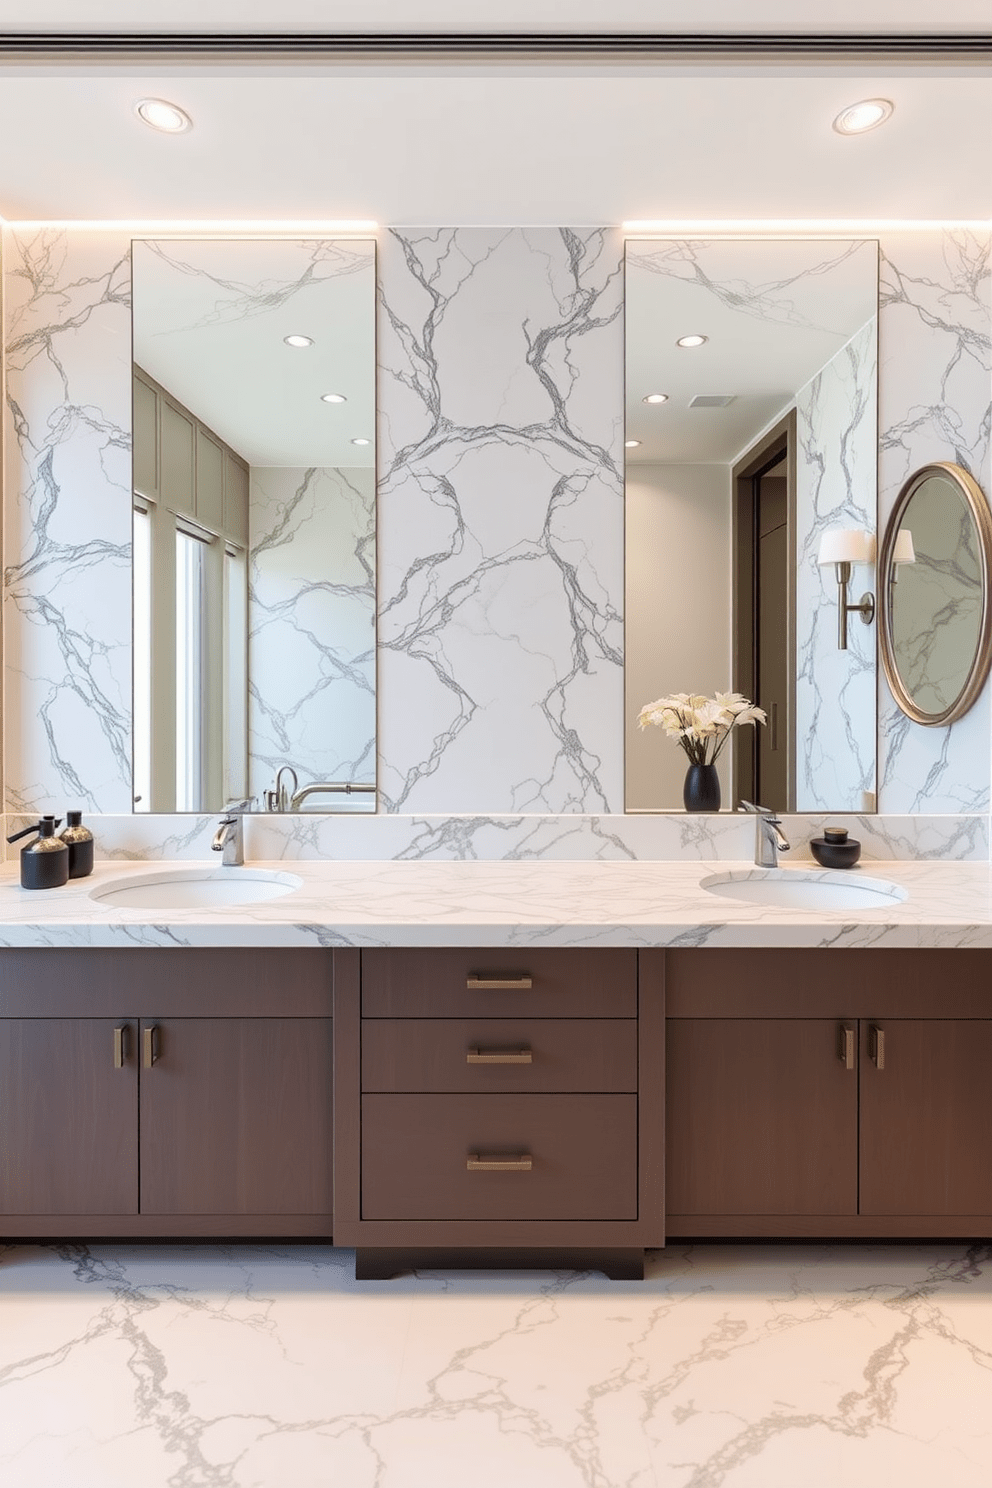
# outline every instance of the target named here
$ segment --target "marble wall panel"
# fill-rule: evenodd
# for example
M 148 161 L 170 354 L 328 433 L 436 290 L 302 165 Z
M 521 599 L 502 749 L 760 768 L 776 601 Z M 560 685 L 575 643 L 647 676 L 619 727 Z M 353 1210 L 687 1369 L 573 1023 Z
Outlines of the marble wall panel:
M 969 470 L 987 495 L 991 495 L 990 416 L 992 409 L 992 288 L 989 233 L 957 231 L 898 235 L 882 242 L 879 345 L 880 369 L 879 530 L 883 528 L 904 481 L 920 466 L 934 460 L 954 461 Z M 884 813 L 988 811 L 990 800 L 990 735 L 992 724 L 989 686 L 965 718 L 947 727 L 923 727 L 908 720 L 895 705 L 883 677 L 879 679 L 878 809 Z
M 318 781 L 375 782 L 375 476 L 371 468 L 252 468 L 250 485 L 249 666 L 249 789 L 256 797 L 270 785 L 281 765 L 292 764 L 301 786 Z
M 865 795 L 875 791 L 876 628 L 851 615 L 846 652 L 837 647 L 838 589 L 833 565 L 820 568 L 817 559 L 821 535 L 830 528 L 876 531 L 877 325 L 874 317 L 797 395 L 796 530 L 796 804 L 798 811 L 832 810 L 861 811 Z M 855 604 L 865 591 L 875 593 L 874 569 L 858 565 L 853 568 L 848 601 Z
M 6 357 L 4 571 L 6 801 L 8 809 L 57 810 L 76 805 L 99 811 L 125 811 L 131 808 L 131 498 L 130 443 L 131 376 L 129 240 L 121 234 L 53 231 L 5 231 Z
M 381 241 L 380 390 L 380 786 L 385 809 L 396 812 L 586 812 L 622 809 L 622 644 L 623 534 L 621 244 L 615 231 L 603 229 L 393 229 Z

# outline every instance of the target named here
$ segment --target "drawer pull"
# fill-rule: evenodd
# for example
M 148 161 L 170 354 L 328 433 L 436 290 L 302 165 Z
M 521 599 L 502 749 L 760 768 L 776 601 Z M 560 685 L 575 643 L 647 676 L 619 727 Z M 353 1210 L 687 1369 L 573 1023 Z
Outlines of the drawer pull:
M 153 1024 L 144 1028 L 143 1033 L 143 1067 L 150 1070 L 158 1058 L 158 1026 Z
M 466 1063 L 471 1064 L 503 1064 L 520 1065 L 532 1063 L 532 1050 L 524 1045 L 511 1049 L 486 1049 L 475 1047 L 469 1048 L 466 1054 Z
M 870 1055 L 878 1070 L 885 1070 L 885 1033 L 883 1029 L 873 1025 L 869 1032 L 869 1049 Z
M 124 1024 L 113 1029 L 113 1058 L 114 1068 L 123 1068 L 128 1055 L 128 1038 L 129 1030 L 128 1025 Z
M 529 973 L 516 974 L 492 972 L 490 973 L 469 973 L 466 984 L 467 990 L 532 990 L 533 980 Z
M 847 1070 L 851 1071 L 855 1069 L 856 1054 L 855 1043 L 855 1032 L 852 1027 L 842 1026 L 840 1030 L 840 1039 L 839 1058 Z
M 477 1153 L 470 1153 L 467 1158 L 466 1167 L 468 1171 L 532 1171 L 532 1159 L 530 1154 L 498 1154 L 484 1155 Z

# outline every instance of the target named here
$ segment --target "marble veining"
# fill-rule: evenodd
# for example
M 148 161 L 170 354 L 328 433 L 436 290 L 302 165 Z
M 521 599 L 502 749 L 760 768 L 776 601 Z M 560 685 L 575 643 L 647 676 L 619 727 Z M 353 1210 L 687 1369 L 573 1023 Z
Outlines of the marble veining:
M 380 1284 L 354 1281 L 351 1253 L 319 1245 L 11 1246 L 0 1252 L 0 1470 L 11 1488 L 101 1488 L 124 1481 L 152 1488 L 318 1488 L 334 1483 L 354 1488 L 597 1488 L 866 1488 L 889 1482 L 904 1488 L 984 1488 L 992 1474 L 992 1441 L 986 1428 L 992 1318 L 992 1252 L 987 1244 L 684 1246 L 650 1253 L 644 1282 L 609 1282 L 595 1272 L 422 1272 Z
M 250 481 L 249 662 L 249 790 L 258 799 L 283 764 L 293 765 L 301 786 L 318 781 L 374 783 L 376 712 L 375 675 L 375 476 L 371 468 L 253 468 Z
M 754 826 L 741 814 L 650 813 L 593 817 L 571 813 L 558 816 L 407 816 L 385 813 L 355 820 L 345 815 L 314 812 L 294 815 L 250 814 L 245 825 L 246 856 L 249 860 L 406 861 L 740 861 L 753 852 Z M 810 859 L 809 841 L 827 825 L 841 821 L 862 844 L 866 860 L 989 861 L 988 818 L 983 815 L 882 817 L 871 815 L 814 814 L 784 817 L 784 830 L 792 846 L 789 861 Z M 218 816 L 163 815 L 87 816 L 94 834 L 96 859 L 113 861 L 212 860 L 210 846 Z M 28 825 L 31 817 L 10 815 L 6 822 L 6 833 Z
M 906 901 L 870 909 L 812 910 L 746 904 L 708 892 L 700 886 L 718 867 L 726 870 L 727 859 L 686 863 L 604 861 L 512 862 L 377 861 L 336 863 L 296 860 L 293 870 L 302 886 L 274 901 L 236 907 L 159 910 L 113 907 L 90 896 L 122 876 L 118 864 L 98 862 L 91 877 L 46 893 L 21 890 L 13 863 L 0 876 L 0 946 L 43 946 L 532 946 L 536 945 L 671 946 L 992 946 L 992 871 L 986 863 L 887 862 L 880 874 L 868 862 L 850 876 L 883 877 L 906 890 Z M 161 863 L 131 864 L 126 877 L 159 876 Z
M 380 786 L 385 809 L 392 812 L 582 812 L 616 809 L 622 804 L 622 359 L 620 243 L 610 229 L 392 229 L 381 246 L 380 453 Z
M 951 460 L 969 471 L 987 495 L 992 494 L 990 448 L 992 349 L 992 276 L 989 263 L 992 238 L 988 233 L 960 230 L 903 236 L 883 242 L 880 291 L 879 527 L 881 531 L 904 482 L 918 467 L 935 460 Z M 953 725 L 937 728 L 914 725 L 899 711 L 882 678 L 879 690 L 879 810 L 898 813 L 920 810 L 956 812 L 989 810 L 992 715 L 988 685 L 969 714 Z
M 131 807 L 131 672 L 130 271 L 127 239 L 118 234 L 4 230 L 6 297 L 5 567 L 4 572 L 6 809 L 50 808 L 68 794 L 73 803 L 95 810 L 120 811 Z

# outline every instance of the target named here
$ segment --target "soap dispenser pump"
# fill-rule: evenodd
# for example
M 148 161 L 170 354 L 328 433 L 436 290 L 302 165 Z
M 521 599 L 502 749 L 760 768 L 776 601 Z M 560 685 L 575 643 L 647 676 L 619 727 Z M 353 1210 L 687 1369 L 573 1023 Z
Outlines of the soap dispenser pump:
M 66 844 L 69 853 L 68 864 L 69 878 L 78 878 L 90 875 L 93 869 L 94 851 L 94 836 L 82 823 L 82 810 L 68 810 L 66 814 L 67 827 L 60 835 L 60 840 Z
M 69 848 L 63 841 L 55 836 L 55 830 L 61 820 L 51 816 L 44 816 L 38 822 L 7 837 L 8 843 L 12 843 L 34 832 L 39 835 L 20 852 L 20 885 L 26 889 L 49 889 L 66 885 L 69 877 Z

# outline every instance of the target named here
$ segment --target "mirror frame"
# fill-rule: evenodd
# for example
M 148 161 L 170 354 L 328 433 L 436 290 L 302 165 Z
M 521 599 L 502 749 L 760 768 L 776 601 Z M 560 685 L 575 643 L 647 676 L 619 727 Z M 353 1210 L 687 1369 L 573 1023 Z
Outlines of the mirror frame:
M 880 589 L 879 630 L 881 657 L 887 683 L 900 710 L 915 723 L 931 727 L 951 724 L 964 716 L 976 702 L 986 682 L 992 662 L 992 609 L 989 602 L 989 578 L 992 567 L 992 513 L 982 490 L 970 474 L 956 463 L 939 461 L 926 464 L 915 471 L 903 485 L 887 523 L 879 555 L 878 580 Z M 947 478 L 956 486 L 970 512 L 978 533 L 982 572 L 982 612 L 979 636 L 969 670 L 959 694 L 945 709 L 936 713 L 924 711 L 915 703 L 900 674 L 893 641 L 892 611 L 893 589 L 890 575 L 893 569 L 892 557 L 898 533 L 909 503 L 926 480 L 938 475 Z

